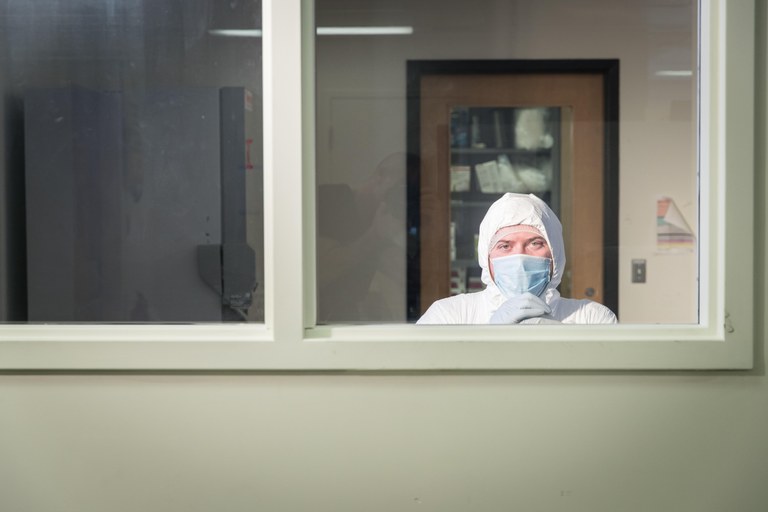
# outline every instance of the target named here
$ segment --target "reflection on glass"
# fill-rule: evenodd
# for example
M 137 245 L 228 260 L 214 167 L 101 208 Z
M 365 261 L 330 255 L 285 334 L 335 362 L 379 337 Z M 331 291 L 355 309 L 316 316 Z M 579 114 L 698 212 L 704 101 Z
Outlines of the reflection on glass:
M 216 34 L 219 29 L 261 29 L 261 1 L 221 2 L 210 0 L 191 2 L 128 0 L 97 2 L 86 0 L 45 0 L 37 2 L 2 2 L 0 25 L 6 57 L 2 62 L 2 87 L 6 100 L 4 145 L 6 152 L 4 175 L 15 176 L 3 207 L 16 222 L 5 235 L 12 265 L 25 270 L 5 290 L 7 307 L 3 320 L 38 322 L 185 322 L 264 321 L 261 98 L 261 41 L 257 38 L 228 38 Z
M 475 65 L 491 62 L 561 59 L 576 63 L 609 56 L 620 64 L 616 118 L 607 127 L 618 135 L 608 144 L 593 151 L 618 162 L 611 195 L 581 175 L 601 163 L 582 160 L 582 141 L 572 151 L 575 180 L 569 183 L 567 173 L 553 166 L 548 201 L 564 223 L 566 237 L 579 232 L 568 260 L 584 267 L 603 267 L 601 260 L 612 262 L 609 282 L 594 285 L 581 269 L 572 276 L 572 291 L 566 275 L 559 291 L 565 296 L 601 299 L 601 291 L 612 288 L 616 312 L 623 323 L 694 323 L 698 321 L 698 259 L 695 242 L 671 252 L 659 240 L 657 212 L 659 198 L 671 199 L 694 240 L 698 230 L 697 138 L 697 2 L 692 0 L 587 0 L 494 1 L 423 0 L 391 6 L 379 0 L 315 0 L 317 26 L 413 27 L 409 34 L 340 36 L 320 34 L 316 37 L 317 73 L 317 184 L 359 188 L 387 155 L 407 152 L 417 168 L 441 169 L 438 180 L 452 181 L 447 175 L 449 164 L 459 168 L 452 179 L 456 187 L 467 187 L 467 172 L 460 167 L 486 162 L 499 168 L 497 145 L 513 144 L 504 152 L 513 167 L 517 152 L 543 142 L 537 130 L 529 131 L 529 140 L 514 144 L 513 109 L 498 111 L 500 134 L 495 133 L 493 105 L 567 105 L 534 100 L 506 103 L 488 98 L 488 89 L 482 89 L 480 102 L 455 98 L 455 90 L 447 86 L 430 95 L 423 91 L 409 92 L 408 69 L 415 62 L 455 61 Z M 440 181 L 422 198 L 419 178 L 396 173 L 398 181 L 388 196 L 386 214 L 371 219 L 377 236 L 363 238 L 363 230 L 344 233 L 371 251 L 360 258 L 356 270 L 372 277 L 350 281 L 348 290 L 332 286 L 318 288 L 319 322 L 405 322 L 419 317 L 409 300 L 449 273 L 440 267 L 440 277 L 424 282 L 411 276 L 409 262 L 420 258 L 409 248 L 420 244 L 449 258 L 448 228 L 437 240 L 425 241 L 424 221 L 436 218 L 433 233 L 446 226 L 444 211 L 422 209 L 424 198 L 449 210 L 436 192 L 449 187 Z M 419 139 L 410 149 L 407 134 L 411 128 L 410 102 L 414 99 L 444 98 L 444 105 L 485 106 L 473 128 L 472 113 L 467 109 L 461 133 L 454 133 L 454 142 L 469 153 L 493 150 L 473 164 L 448 156 L 448 138 L 426 158 Z M 355 209 L 330 201 L 318 211 L 319 226 L 354 215 Z M 318 279 L 337 271 L 335 247 L 318 243 Z M 433 121 L 413 129 L 417 137 L 435 137 L 448 127 L 447 108 Z M 603 223 L 613 223 L 615 237 L 606 243 L 583 242 L 582 233 L 603 233 Z M 632 281 L 632 260 L 645 260 L 648 271 L 642 284 Z M 573 118 L 574 142 L 591 130 L 589 118 Z M 611 202 L 611 210 L 591 226 L 598 216 L 584 207 Z M 481 193 L 475 168 L 471 168 L 470 191 L 455 191 L 459 194 Z M 411 210 L 420 213 L 422 225 L 407 224 Z M 548 93 L 555 74 L 534 89 Z M 421 274 L 435 266 L 433 261 L 420 262 Z M 529 124 L 538 125 L 538 114 L 528 111 L 530 115 Z M 454 222 L 462 223 L 459 213 L 451 211 Z M 340 297 L 350 306 L 342 311 Z M 606 260 L 599 250 L 611 251 Z M 595 197 L 589 197 L 585 190 L 595 190 Z M 549 172 L 542 163 L 536 171 Z M 580 200 L 574 205 L 568 194 Z
M 399 314 L 391 299 L 392 291 L 397 290 L 405 245 L 401 231 L 404 224 L 403 188 L 401 183 L 405 175 L 405 154 L 395 152 L 371 166 L 363 165 L 358 171 L 363 180 L 357 183 L 321 183 L 318 187 L 318 220 L 317 233 L 318 255 L 318 290 L 324 299 L 318 306 L 318 323 L 355 322 L 362 318 L 388 320 Z
M 451 270 L 450 281 L 450 295 L 479 291 L 484 288 L 477 259 L 478 228 L 490 205 L 507 192 L 533 194 L 545 201 L 556 214 L 560 215 L 560 183 L 561 169 L 569 164 L 562 162 L 562 137 L 570 134 L 568 127 L 561 129 L 561 107 L 475 107 L 459 106 L 451 109 L 449 133 L 450 139 L 450 216 L 449 221 Z

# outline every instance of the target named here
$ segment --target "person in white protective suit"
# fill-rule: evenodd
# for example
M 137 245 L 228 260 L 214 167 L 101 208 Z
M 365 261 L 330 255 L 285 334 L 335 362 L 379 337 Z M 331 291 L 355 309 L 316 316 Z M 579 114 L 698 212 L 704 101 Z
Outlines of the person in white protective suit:
M 491 205 L 480 225 L 477 252 L 482 273 L 481 280 L 487 287 L 479 292 L 462 294 L 438 300 L 432 304 L 416 324 L 504 324 L 533 323 L 609 324 L 618 322 L 610 308 L 591 300 L 562 298 L 556 288 L 561 282 L 565 266 L 565 255 L 561 224 L 552 210 L 540 199 L 533 195 L 507 193 Z

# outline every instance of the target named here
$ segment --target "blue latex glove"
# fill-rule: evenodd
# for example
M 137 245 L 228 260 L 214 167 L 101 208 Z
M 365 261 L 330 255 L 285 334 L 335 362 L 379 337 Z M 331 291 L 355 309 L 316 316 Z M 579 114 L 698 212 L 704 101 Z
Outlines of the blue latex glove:
M 516 324 L 528 318 L 539 317 L 546 314 L 551 313 L 551 308 L 541 298 L 527 292 L 509 299 L 502 304 L 491 317 L 489 324 Z

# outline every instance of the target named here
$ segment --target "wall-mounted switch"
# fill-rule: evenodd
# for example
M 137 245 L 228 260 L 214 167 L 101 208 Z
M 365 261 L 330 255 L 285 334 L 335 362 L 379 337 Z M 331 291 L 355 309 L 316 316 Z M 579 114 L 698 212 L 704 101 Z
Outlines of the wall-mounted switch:
M 646 259 L 632 259 L 632 283 L 646 283 Z

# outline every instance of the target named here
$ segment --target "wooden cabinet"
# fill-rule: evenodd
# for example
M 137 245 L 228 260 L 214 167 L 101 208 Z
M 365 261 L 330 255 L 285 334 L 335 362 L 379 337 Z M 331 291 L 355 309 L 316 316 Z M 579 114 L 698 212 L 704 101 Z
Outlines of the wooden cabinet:
M 415 321 L 434 300 L 458 293 L 482 290 L 476 254 L 476 232 L 490 204 L 505 192 L 533 193 L 547 201 L 563 223 L 567 264 L 560 290 L 564 296 L 597 300 L 618 312 L 616 279 L 618 191 L 617 186 L 617 130 L 618 62 L 603 61 L 411 61 L 408 68 L 408 149 L 409 153 L 408 270 L 408 317 Z

